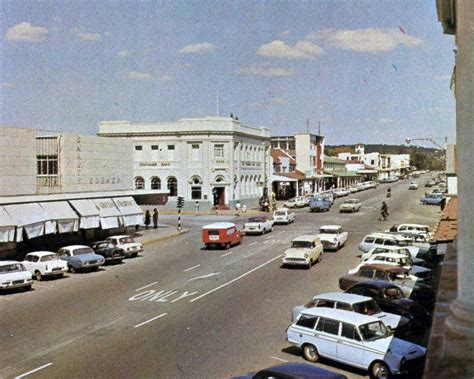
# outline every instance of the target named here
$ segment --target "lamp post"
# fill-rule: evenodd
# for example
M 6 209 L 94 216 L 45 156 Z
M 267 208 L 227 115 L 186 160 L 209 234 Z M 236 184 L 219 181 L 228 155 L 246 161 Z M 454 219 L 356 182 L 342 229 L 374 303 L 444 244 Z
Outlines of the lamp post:
M 405 140 L 405 142 L 408 146 L 409 145 L 414 141 L 429 141 L 443 150 L 446 150 L 447 138 L 448 137 L 440 138 L 415 138 L 413 139 L 409 137 L 408 136 Z M 444 147 L 435 141 L 437 140 L 444 140 L 445 144 L 445 146 Z

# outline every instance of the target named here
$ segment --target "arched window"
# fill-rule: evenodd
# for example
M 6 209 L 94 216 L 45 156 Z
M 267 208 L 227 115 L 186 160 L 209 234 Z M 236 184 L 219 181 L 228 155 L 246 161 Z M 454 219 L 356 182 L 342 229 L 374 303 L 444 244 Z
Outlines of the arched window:
M 195 175 L 196 176 L 191 177 L 190 183 L 191 187 L 191 199 L 196 200 L 200 200 L 202 197 L 202 189 L 201 184 L 202 186 L 202 180 L 199 176 Z
M 144 177 L 136 177 L 134 181 L 135 185 L 135 189 L 144 189 L 145 187 L 145 182 L 143 178 Z
M 153 177 L 151 180 L 151 189 L 156 190 L 162 189 L 161 188 L 161 181 L 159 177 Z
M 174 177 L 169 177 L 167 180 L 167 188 L 169 192 L 169 196 L 172 197 L 173 197 L 177 196 L 178 192 L 178 186 L 177 179 Z

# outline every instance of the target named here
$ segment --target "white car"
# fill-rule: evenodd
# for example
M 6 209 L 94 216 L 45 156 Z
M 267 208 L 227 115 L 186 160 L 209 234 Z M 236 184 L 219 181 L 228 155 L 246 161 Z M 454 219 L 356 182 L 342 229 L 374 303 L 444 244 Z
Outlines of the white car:
M 418 189 L 418 185 L 417 183 L 412 181 L 412 182 L 409 183 L 409 190 L 416 190 Z
M 322 225 L 319 230 L 319 238 L 320 238 L 325 250 L 334 250 L 336 251 L 343 247 L 346 242 L 348 238 L 348 233 L 343 230 L 342 226 L 336 225 Z
M 389 230 L 386 230 L 386 232 L 398 233 L 406 236 L 417 237 L 423 237 L 428 240 L 431 236 L 430 229 L 428 225 L 405 223 L 397 225 L 392 226 Z
M 305 197 L 301 196 L 300 197 L 296 197 L 288 200 L 283 203 L 284 207 L 289 208 L 300 208 L 304 207 L 308 205 L 308 203 Z
M 23 262 L 22 262 L 27 269 L 37 280 L 41 280 L 46 277 L 54 277 L 58 278 L 63 276 L 68 270 L 67 262 L 59 258 L 58 254 L 48 251 L 35 251 L 27 254 Z
M 310 269 L 313 264 L 321 261 L 323 250 L 323 246 L 318 236 L 314 235 L 303 235 L 293 239 L 291 247 L 283 253 L 282 264 L 284 265 L 303 265 Z
M 135 241 L 131 236 L 125 235 L 119 235 L 115 236 L 107 237 L 106 241 L 112 244 L 116 247 L 122 250 L 125 257 L 137 257 L 139 253 L 143 252 L 143 245 Z
M 346 200 L 340 205 L 339 210 L 341 213 L 344 212 L 348 212 L 352 213 L 357 212 L 360 210 L 362 204 L 361 204 L 360 200 L 356 199 L 350 199 Z
M 337 188 L 332 190 L 332 193 L 335 199 L 336 198 L 342 197 L 348 195 L 348 193 L 345 189 L 341 188 Z
M 256 217 L 252 217 L 247 220 L 243 226 L 243 232 L 246 234 L 264 234 L 273 231 L 273 220 L 272 220 L 265 216 L 258 216 Z
M 359 245 L 359 249 L 364 253 L 375 247 L 398 246 L 405 247 L 409 250 L 412 257 L 416 257 L 421 249 L 410 244 L 414 241 L 411 239 L 397 234 L 383 233 L 372 233 L 365 236 Z
M 273 218 L 274 224 L 289 224 L 295 221 L 295 213 L 286 208 L 280 208 L 276 210 L 275 210 L 273 214 Z
M 33 281 L 32 279 L 32 275 L 25 267 L 21 262 L 15 261 L 0 261 L 0 289 L 4 290 L 7 289 L 19 288 L 23 287 L 26 291 L 27 290 L 31 289 Z
M 394 253 L 403 255 L 411 258 L 413 264 L 420 266 L 426 265 L 426 261 L 422 259 L 412 256 L 410 252 L 406 247 L 392 246 L 386 246 L 382 247 L 375 247 L 366 252 L 362 254 L 362 261 L 366 261 L 373 255 L 385 253 Z
M 350 192 L 351 193 L 355 193 L 359 191 L 360 189 L 355 185 L 348 187 L 348 189 Z

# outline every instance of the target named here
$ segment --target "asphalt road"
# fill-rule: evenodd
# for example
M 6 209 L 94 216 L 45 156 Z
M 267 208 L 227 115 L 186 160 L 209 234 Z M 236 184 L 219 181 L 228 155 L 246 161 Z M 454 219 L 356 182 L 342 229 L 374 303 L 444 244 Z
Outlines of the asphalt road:
M 243 244 L 228 250 L 202 250 L 200 226 L 210 221 L 203 216 L 186 218 L 190 233 L 148 246 L 141 257 L 124 261 L 122 265 L 108 266 L 96 272 L 67 275 L 64 279 L 35 282 L 33 291 L 0 295 L 0 378 L 27 377 L 48 378 L 220 378 L 246 373 L 286 361 L 303 362 L 302 354 L 285 340 L 285 332 L 290 323 L 292 306 L 307 302 L 314 294 L 338 290 L 338 278 L 360 262 L 358 244 L 365 234 L 377 230 L 382 231 L 399 222 L 410 222 L 434 225 L 440 207 L 419 205 L 419 199 L 426 190 L 422 187 L 427 175 L 418 179 L 420 190 L 408 192 L 408 180 L 349 195 L 363 200 L 361 212 L 353 214 L 338 214 L 338 205 L 344 200 L 338 199 L 329 213 L 308 213 L 308 207 L 297 211 L 297 221 L 289 226 L 276 226 L 273 232 L 264 236 L 246 236 Z M 311 270 L 281 268 L 281 255 L 295 236 L 316 232 L 323 224 L 340 224 L 349 232 L 349 239 L 344 248 L 335 253 L 325 253 L 321 263 L 314 265 Z M 355 378 L 365 377 L 366 372 L 323 359 L 319 365 Z M 384 222 L 378 221 L 380 207 L 388 187 L 392 188 L 392 197 L 389 201 L 390 219 Z

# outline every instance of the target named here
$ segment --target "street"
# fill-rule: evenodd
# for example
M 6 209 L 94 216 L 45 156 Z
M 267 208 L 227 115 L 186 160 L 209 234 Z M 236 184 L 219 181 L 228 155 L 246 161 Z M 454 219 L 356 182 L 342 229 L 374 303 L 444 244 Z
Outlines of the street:
M 285 340 L 285 330 L 290 324 L 292 307 L 306 302 L 315 294 L 339 290 L 337 279 L 360 262 L 359 242 L 367 233 L 389 229 L 391 225 L 402 222 L 420 223 L 434 226 L 440 207 L 419 205 L 419 199 L 425 193 L 424 178 L 420 177 L 418 190 L 408 192 L 408 181 L 386 184 L 336 200 L 331 210 L 323 213 L 310 213 L 308 208 L 298 209 L 295 224 L 274 227 L 274 232 L 261 236 L 245 236 L 243 244 L 227 250 L 203 250 L 201 240 L 201 227 L 217 216 L 184 217 L 184 224 L 191 232 L 178 237 L 146 246 L 144 253 L 139 258 L 126 260 L 123 264 L 103 267 L 96 272 L 66 275 L 64 279 L 35 282 L 32 291 L 0 295 L 2 353 L 0 359 L 0 378 L 24 377 L 45 378 L 221 378 L 242 374 L 283 362 L 304 362 L 302 354 Z M 316 234 L 319 227 L 326 224 L 339 224 L 350 234 L 346 246 L 337 252 L 326 252 L 321 261 L 309 270 L 281 268 L 281 255 L 294 237 L 304 234 Z M 318 365 L 354 378 L 366 377 L 364 371 L 323 359 Z M 360 212 L 352 214 L 338 214 L 338 205 L 348 197 L 363 200 Z M 389 200 L 390 216 L 388 221 L 378 221 L 380 207 L 389 186 L 393 195 Z M 220 215 L 219 220 L 234 220 L 240 227 L 245 219 L 244 215 L 238 219 Z M 175 216 L 167 215 L 162 220 L 175 220 Z

